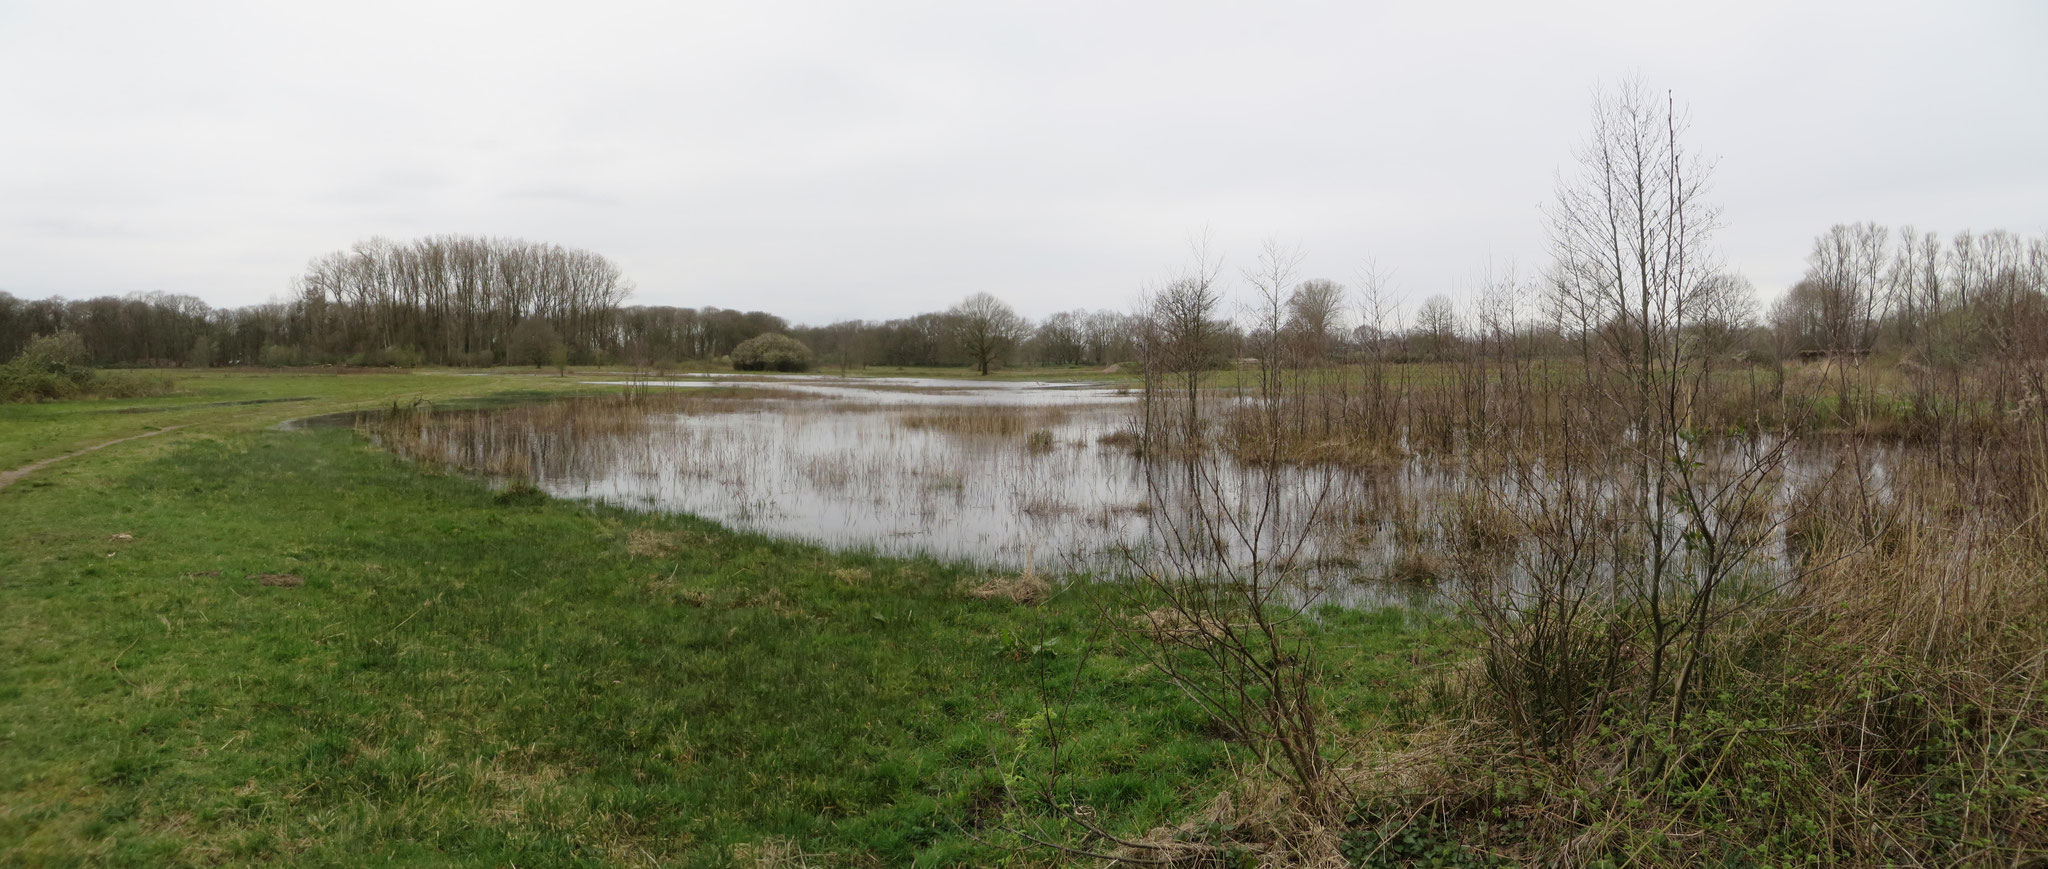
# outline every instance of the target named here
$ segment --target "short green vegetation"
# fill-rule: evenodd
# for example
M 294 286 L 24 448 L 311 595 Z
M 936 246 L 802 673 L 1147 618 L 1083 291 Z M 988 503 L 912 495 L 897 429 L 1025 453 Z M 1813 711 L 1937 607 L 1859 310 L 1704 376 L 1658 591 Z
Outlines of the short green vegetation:
M 309 415 L 490 394 L 528 394 L 591 389 L 572 379 L 505 373 L 410 372 L 394 370 L 371 373 L 341 373 L 334 369 L 308 369 L 301 373 L 285 374 L 216 370 L 180 373 L 100 371 L 97 378 L 150 377 L 162 379 L 165 388 L 140 398 L 0 403 L 0 472 L 110 440 L 180 426 L 202 431 L 250 430 Z
M 1128 603 L 1100 588 L 1072 587 L 1026 604 L 995 592 L 968 566 L 844 555 L 727 531 L 707 523 L 550 500 L 403 463 L 344 429 L 268 430 L 278 419 L 326 410 L 549 387 L 545 377 L 213 375 L 180 378 L 177 395 L 111 407 L 81 402 L 0 407 L 0 468 L 62 452 L 67 445 L 178 423 L 187 428 L 67 460 L 0 491 L 0 865 L 800 865 L 1041 865 L 1067 859 L 1005 834 L 1013 818 L 1048 811 L 1028 790 L 1011 796 L 1004 782 L 1040 781 L 1051 766 L 1046 721 L 1061 724 L 1060 791 L 1124 835 L 1183 820 L 1227 787 L 1246 758 L 1136 655 L 1100 637 L 1103 616 Z M 1416 616 L 1390 613 L 1337 615 L 1320 627 L 1346 724 L 1366 731 L 1438 647 L 1438 630 Z

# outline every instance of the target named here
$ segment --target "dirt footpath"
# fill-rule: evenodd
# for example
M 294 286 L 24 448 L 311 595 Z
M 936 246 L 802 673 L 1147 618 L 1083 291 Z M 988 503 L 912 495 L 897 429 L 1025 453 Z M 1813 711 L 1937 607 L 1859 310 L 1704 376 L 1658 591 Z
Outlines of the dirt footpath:
M 182 424 L 144 433 L 108 441 L 68 453 L 34 462 L 12 470 L 0 471 L 0 489 L 4 489 L 23 477 L 56 463 L 94 451 L 125 442 L 167 433 L 184 427 Z

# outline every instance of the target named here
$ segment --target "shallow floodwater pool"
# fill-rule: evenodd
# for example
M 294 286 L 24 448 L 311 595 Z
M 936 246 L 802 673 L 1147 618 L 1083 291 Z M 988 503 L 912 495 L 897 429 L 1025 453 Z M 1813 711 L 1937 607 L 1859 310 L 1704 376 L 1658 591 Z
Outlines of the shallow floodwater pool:
M 1243 563 L 1254 550 L 1269 564 L 1282 564 L 1320 600 L 1348 604 L 1412 603 L 1440 598 L 1438 582 L 1459 573 L 1517 581 L 1516 539 L 1485 514 L 1484 481 L 1444 462 L 1416 459 L 1375 467 L 1249 467 L 1213 451 L 1198 459 L 1146 459 L 1134 450 L 1142 409 L 1135 393 L 1092 385 L 814 376 L 695 376 L 672 380 L 624 380 L 634 398 L 572 400 L 485 410 L 421 413 L 385 421 L 371 432 L 411 456 L 529 483 L 555 496 L 697 515 L 734 528 L 813 542 L 832 548 L 970 561 L 1001 569 L 1114 575 L 1175 552 L 1221 553 L 1220 563 Z M 1473 533 L 1496 535 L 1474 545 Z

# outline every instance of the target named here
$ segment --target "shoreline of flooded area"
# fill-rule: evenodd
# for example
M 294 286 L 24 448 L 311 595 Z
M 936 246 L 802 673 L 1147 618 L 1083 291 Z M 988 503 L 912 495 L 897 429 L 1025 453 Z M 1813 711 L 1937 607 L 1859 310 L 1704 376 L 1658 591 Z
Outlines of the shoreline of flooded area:
M 1521 583 L 1525 539 L 1502 506 L 1506 480 L 1478 464 L 1415 456 L 1368 466 L 1242 463 L 1218 447 L 1190 456 L 1145 456 L 1141 401 L 1126 391 L 1089 385 L 874 378 L 857 387 L 834 377 L 703 376 L 675 381 L 633 381 L 623 394 L 464 410 L 397 409 L 399 417 L 361 427 L 401 454 L 531 485 L 552 496 L 698 516 L 736 529 L 814 543 L 831 549 L 970 562 L 1004 570 L 1115 576 L 1142 569 L 1170 550 L 1201 550 L 1224 564 L 1258 561 L 1284 572 L 1317 600 L 1357 606 L 1442 600 L 1455 579 L 1489 576 L 1511 588 Z M 1782 535 L 1759 564 L 1774 571 L 1788 545 Z
M 846 401 L 885 404 L 945 404 L 965 406 L 1056 406 L 1070 404 L 1118 404 L 1135 402 L 1139 396 L 1128 387 L 1107 387 L 1084 383 L 1044 381 L 964 381 L 939 378 L 863 377 L 820 375 L 779 375 L 695 374 L 678 378 L 580 381 L 586 385 L 676 389 L 754 387 Z

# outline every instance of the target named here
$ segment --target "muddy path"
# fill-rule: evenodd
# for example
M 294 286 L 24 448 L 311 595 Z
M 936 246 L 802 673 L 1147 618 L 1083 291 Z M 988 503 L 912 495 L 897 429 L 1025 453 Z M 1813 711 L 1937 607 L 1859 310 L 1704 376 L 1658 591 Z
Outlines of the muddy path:
M 154 436 L 181 429 L 185 425 L 175 425 L 152 431 L 100 443 L 71 452 L 38 461 L 10 470 L 0 471 L 0 489 L 4 489 L 26 476 L 56 463 L 108 447 L 126 442 Z

